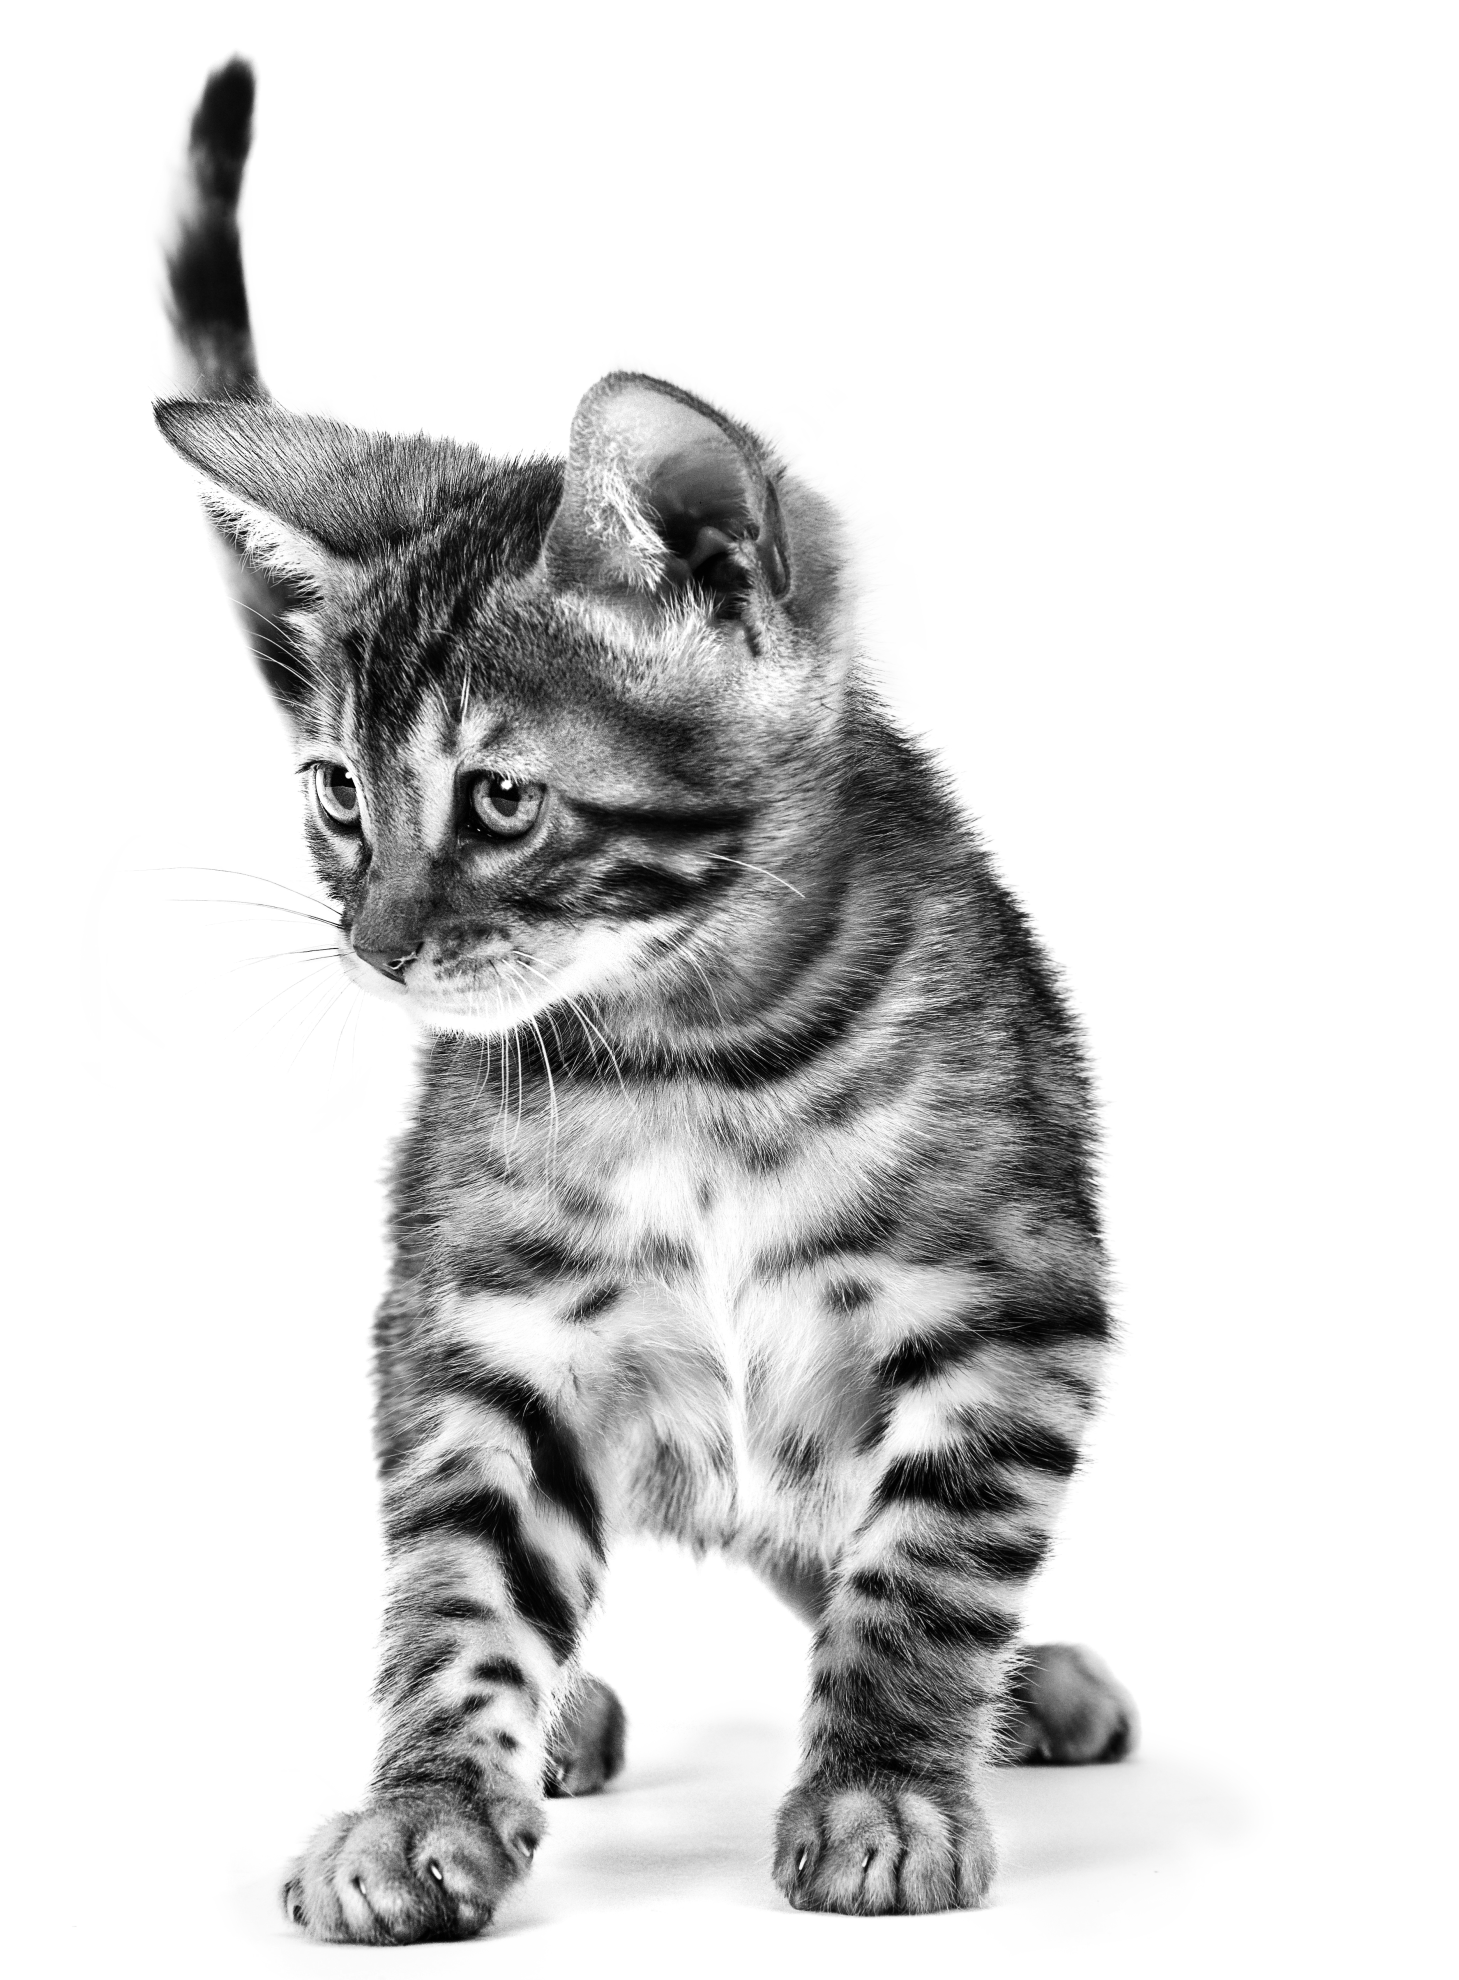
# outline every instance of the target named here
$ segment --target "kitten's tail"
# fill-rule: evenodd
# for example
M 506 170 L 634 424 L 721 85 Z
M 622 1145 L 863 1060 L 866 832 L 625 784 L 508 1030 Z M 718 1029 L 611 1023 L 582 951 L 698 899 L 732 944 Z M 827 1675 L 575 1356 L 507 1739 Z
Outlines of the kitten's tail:
M 189 373 L 187 387 L 192 397 L 207 400 L 264 400 L 269 396 L 259 376 L 252 338 L 236 211 L 251 141 L 255 86 L 251 65 L 236 57 L 209 76 L 193 118 L 175 235 L 166 259 L 172 324 Z M 287 703 L 310 678 L 310 664 L 299 643 L 292 611 L 297 601 L 289 583 L 247 566 L 226 531 L 232 590 L 260 667 L 269 683 Z
M 248 62 L 236 57 L 210 76 L 193 118 L 176 239 L 167 257 L 172 323 L 192 371 L 191 388 L 198 398 L 265 398 L 254 353 L 236 212 L 252 133 L 254 77 Z

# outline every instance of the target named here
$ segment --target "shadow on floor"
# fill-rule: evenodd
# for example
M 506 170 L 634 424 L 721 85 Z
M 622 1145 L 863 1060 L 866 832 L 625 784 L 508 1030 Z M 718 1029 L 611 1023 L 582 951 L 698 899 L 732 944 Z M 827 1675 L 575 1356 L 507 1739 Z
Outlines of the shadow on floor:
M 728 1724 L 688 1731 L 682 1748 L 648 1755 L 605 1794 L 585 1802 L 553 1804 L 550 1842 L 542 1851 L 533 1882 L 501 1929 L 523 1931 L 565 1914 L 694 1896 L 761 1910 L 785 1908 L 770 1882 L 771 1836 L 776 1805 L 794 1773 L 795 1734 L 783 1725 Z M 1140 1757 L 1113 1767 L 1003 1769 L 990 1778 L 986 1795 L 1002 1847 L 1001 1891 L 1010 1900 L 1047 1891 L 1049 1882 L 1092 1870 L 1144 1862 L 1237 1838 L 1249 1824 L 1245 1809 L 1227 1785 L 1176 1760 Z

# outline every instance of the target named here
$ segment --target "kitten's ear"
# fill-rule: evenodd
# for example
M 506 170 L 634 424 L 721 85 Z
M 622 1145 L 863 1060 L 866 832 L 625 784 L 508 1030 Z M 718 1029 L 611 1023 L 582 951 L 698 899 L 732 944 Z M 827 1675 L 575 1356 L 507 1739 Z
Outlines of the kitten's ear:
M 733 614 L 744 595 L 761 582 L 776 599 L 788 592 L 791 575 L 772 465 L 759 441 L 715 410 L 664 382 L 636 374 L 614 373 L 601 380 L 583 399 L 574 418 L 562 502 L 545 539 L 544 556 L 548 576 L 559 585 L 670 596 L 693 585 L 708 593 L 725 617 Z
M 332 528 L 322 494 L 339 448 L 329 446 L 328 423 L 294 417 L 260 402 L 202 402 L 160 401 L 153 410 L 163 436 L 201 475 L 203 500 L 216 525 L 256 576 L 310 594 L 320 594 L 327 588 L 340 547 L 338 526 Z
M 424 437 L 371 434 L 327 419 L 290 414 L 267 401 L 158 402 L 154 412 L 163 435 L 204 477 L 204 499 L 221 528 L 260 574 L 318 589 L 340 564 L 355 562 L 425 528 L 479 486 L 485 464 L 475 449 Z

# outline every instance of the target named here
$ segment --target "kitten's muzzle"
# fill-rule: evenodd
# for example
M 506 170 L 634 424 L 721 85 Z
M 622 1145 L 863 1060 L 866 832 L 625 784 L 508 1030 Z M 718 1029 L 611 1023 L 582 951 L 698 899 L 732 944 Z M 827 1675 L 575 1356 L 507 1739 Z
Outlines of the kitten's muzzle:
M 420 955 L 429 919 L 429 894 L 414 871 L 403 874 L 388 872 L 372 875 L 348 936 L 358 958 L 393 983 L 403 983 L 407 967 Z

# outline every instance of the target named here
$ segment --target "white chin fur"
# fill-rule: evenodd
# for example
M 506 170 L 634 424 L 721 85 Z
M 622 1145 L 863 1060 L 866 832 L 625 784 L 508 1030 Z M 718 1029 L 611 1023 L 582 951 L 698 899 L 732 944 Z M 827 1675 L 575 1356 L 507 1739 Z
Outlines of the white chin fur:
M 638 944 L 615 931 L 589 935 L 566 968 L 551 972 L 538 968 L 536 978 L 508 983 L 503 972 L 499 979 L 456 991 L 435 983 L 428 963 L 411 965 L 403 983 L 396 983 L 362 961 L 345 942 L 338 951 L 347 978 L 365 993 L 391 1005 L 427 1033 L 498 1038 L 572 998 L 601 994 L 631 967 Z

